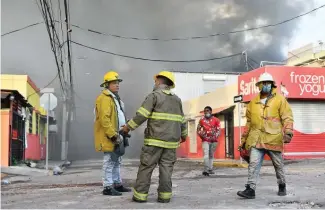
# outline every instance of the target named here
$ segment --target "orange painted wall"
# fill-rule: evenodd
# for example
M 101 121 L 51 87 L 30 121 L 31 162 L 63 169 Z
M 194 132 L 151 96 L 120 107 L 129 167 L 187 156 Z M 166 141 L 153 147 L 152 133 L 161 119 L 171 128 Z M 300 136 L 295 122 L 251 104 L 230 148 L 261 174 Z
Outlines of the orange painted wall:
M 9 130 L 10 114 L 9 110 L 1 110 L 1 166 L 8 166 L 9 164 Z

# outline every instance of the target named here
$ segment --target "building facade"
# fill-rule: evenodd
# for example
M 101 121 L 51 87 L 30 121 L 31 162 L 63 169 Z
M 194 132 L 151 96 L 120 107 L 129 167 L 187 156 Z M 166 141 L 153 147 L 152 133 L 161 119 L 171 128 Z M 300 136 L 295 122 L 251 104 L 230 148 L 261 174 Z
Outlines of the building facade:
M 179 96 L 183 100 L 181 101 L 186 101 L 203 95 L 214 91 L 218 88 L 237 83 L 238 75 L 241 73 L 219 73 L 189 72 L 174 72 L 175 78 L 177 84 L 173 92 Z
M 23 159 L 40 160 L 45 159 L 46 153 L 46 137 L 47 131 L 46 112 L 40 105 L 40 97 L 39 93 L 40 91 L 32 80 L 26 75 L 7 75 L 1 74 L 1 91 L 14 93 L 21 96 L 21 100 L 26 102 L 29 105 L 25 107 L 21 107 L 21 110 L 17 111 L 7 107 L 1 107 L 2 115 L 2 124 L 1 129 L 2 133 L 6 133 L 9 127 L 8 135 L 4 136 L 2 134 L 2 144 L 13 145 L 15 138 L 17 132 L 9 126 L 14 126 L 16 121 L 23 123 L 18 125 L 23 128 L 23 132 L 24 138 L 20 137 L 22 141 L 23 149 Z M 14 164 L 10 155 L 2 161 L 5 166 Z M 10 151 L 13 148 L 9 148 Z
M 203 96 L 202 91 L 200 96 L 183 102 L 183 106 L 184 112 L 188 121 L 189 139 L 178 150 L 178 157 L 197 158 L 203 158 L 203 152 L 201 146 L 201 140 L 196 134 L 196 127 L 201 116 L 201 112 L 205 106 L 210 105 L 213 109 L 213 114 L 221 120 L 221 125 L 222 129 L 217 150 L 215 154 L 215 158 L 222 159 L 241 159 L 237 148 L 240 143 L 240 137 L 246 123 L 245 115 L 247 103 L 260 92 L 255 85 L 260 74 L 264 72 L 270 73 L 274 78 L 278 87 L 279 93 L 284 95 L 288 100 L 292 108 L 294 117 L 294 136 L 292 142 L 284 147 L 284 158 L 289 159 L 316 158 L 325 157 L 325 64 L 325 50 L 322 45 L 316 46 L 312 45 L 308 45 L 289 53 L 287 66 L 265 66 L 239 75 L 238 80 L 235 85 L 228 85 L 217 89 Z M 233 100 L 236 95 L 243 95 L 243 102 L 235 104 Z

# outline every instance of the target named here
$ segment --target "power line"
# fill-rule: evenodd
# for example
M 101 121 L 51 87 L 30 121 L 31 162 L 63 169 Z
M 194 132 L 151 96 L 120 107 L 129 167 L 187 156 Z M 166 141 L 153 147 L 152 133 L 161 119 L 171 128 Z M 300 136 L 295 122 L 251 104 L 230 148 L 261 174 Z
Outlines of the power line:
M 60 59 L 58 55 L 57 54 L 57 47 L 56 45 L 60 46 L 60 43 L 56 43 L 60 41 L 53 23 L 53 17 L 49 7 L 46 0 L 39 0 L 40 6 L 37 2 L 37 0 L 36 0 L 36 4 L 37 4 L 43 17 L 46 27 L 49 36 L 51 48 L 54 54 L 56 64 L 61 87 L 63 94 L 65 94 L 65 90 L 63 86 L 63 82 L 66 83 L 64 79 L 62 82 L 62 77 L 61 72 L 65 70 L 60 68 L 59 59 Z M 53 39 L 57 38 L 57 42 Z M 62 61 L 62 56 L 61 57 L 61 63 Z M 62 55 L 62 51 L 61 54 Z
M 318 7 L 305 13 L 299 15 L 283 21 L 273 24 L 268 24 L 263 26 L 248 28 L 250 29 L 244 29 L 227 32 L 222 33 L 218 33 L 202 36 L 183 37 L 166 39 L 160 38 L 145 38 L 137 37 L 125 36 L 96 31 L 97 30 L 89 29 L 85 28 L 75 24 L 71 24 L 71 26 L 82 30 L 102 35 L 107 36 L 109 36 L 123 39 L 127 39 L 143 41 L 175 41 L 186 40 L 199 39 L 203 39 L 217 36 L 221 36 L 231 34 L 241 33 L 244 32 L 256 30 L 264 28 L 273 27 L 284 24 L 291 21 L 299 18 L 314 12 L 324 7 L 325 7 L 325 5 L 322 5 Z M 31 27 L 44 23 L 44 21 L 40 22 L 29 25 L 22 28 L 18 29 L 12 31 L 1 35 L 1 36 L 5 36 L 28 28 Z M 54 21 L 57 22 L 61 22 L 59 21 Z
M 126 55 L 115 53 L 99 49 L 82 44 L 74 41 L 70 40 L 70 42 L 83 47 L 97 51 L 112 55 L 121 57 L 133 59 L 138 60 L 148 61 L 157 62 L 161 62 L 180 63 L 185 63 L 202 62 L 216 60 L 225 59 L 223 58 L 228 58 L 240 55 L 243 53 L 238 53 L 226 56 L 221 57 L 217 57 L 206 59 L 185 60 L 172 60 L 154 59 L 139 57 L 137 57 Z
M 59 75 L 58 72 L 55 77 L 45 86 L 37 91 L 36 91 L 33 93 L 29 95 L 28 95 L 26 100 L 28 100 L 29 97 L 35 94 L 40 92 L 42 90 L 46 88 L 52 84 L 56 79 Z
M 84 28 L 75 24 L 71 24 L 71 27 L 72 26 L 81 30 L 82 30 L 97 34 L 107 36 L 124 39 L 136 40 L 141 41 L 176 41 L 187 40 L 200 39 L 204 39 L 217 36 L 221 36 L 240 33 L 250 31 L 266 28 L 273 27 L 284 24 L 304 16 L 316 11 L 324 7 L 325 7 L 325 5 L 322 5 L 309 11 L 294 17 L 282 21 L 277 23 L 254 27 L 246 29 L 237 30 L 228 32 L 211 34 L 209 35 L 201 36 L 183 37 L 166 39 L 162 38 L 143 38 L 139 37 L 125 36 L 101 32 L 91 29 Z
M 44 23 L 44 21 L 40 21 L 42 22 L 39 22 L 25 26 L 25 27 L 11 31 L 1 35 L 1 37 L 8 35 L 12 33 L 13 33 L 26 29 L 40 24 Z

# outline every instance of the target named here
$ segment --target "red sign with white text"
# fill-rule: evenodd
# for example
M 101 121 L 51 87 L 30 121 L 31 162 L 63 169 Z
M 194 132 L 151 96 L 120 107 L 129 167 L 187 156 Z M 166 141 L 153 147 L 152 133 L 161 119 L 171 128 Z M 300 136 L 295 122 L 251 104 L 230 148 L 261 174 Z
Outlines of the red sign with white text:
M 321 99 L 325 100 L 325 68 L 309 67 L 273 66 L 268 66 L 259 68 L 247 73 L 240 75 L 238 81 L 238 94 L 243 96 L 243 101 L 249 101 L 259 93 L 259 89 L 255 85 L 259 77 L 262 73 L 267 72 L 272 75 L 275 81 L 277 86 L 278 92 L 284 94 L 287 98 L 306 99 Z

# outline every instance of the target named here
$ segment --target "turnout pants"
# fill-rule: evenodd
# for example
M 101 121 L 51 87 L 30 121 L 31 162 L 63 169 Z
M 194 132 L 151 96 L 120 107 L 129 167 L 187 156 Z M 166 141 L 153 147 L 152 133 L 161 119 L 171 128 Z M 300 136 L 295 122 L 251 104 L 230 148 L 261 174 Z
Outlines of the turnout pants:
M 283 161 L 282 152 L 272 151 L 263 149 L 259 149 L 255 148 L 252 147 L 250 151 L 250 161 L 248 169 L 248 180 L 247 184 L 253 189 L 255 190 L 257 181 L 263 161 L 265 154 L 269 155 L 272 161 L 274 168 L 275 168 L 276 176 L 278 184 L 285 184 L 285 180 L 284 167 Z
M 142 201 L 146 201 L 147 199 L 150 186 L 152 173 L 157 164 L 159 165 L 159 178 L 158 197 L 162 199 L 170 199 L 172 196 L 172 182 L 171 178 L 175 162 L 177 161 L 176 154 L 176 149 L 168 149 L 154 146 L 150 146 L 144 145 L 142 148 L 140 159 L 140 165 L 138 171 L 136 182 L 134 188 L 134 194 L 133 196 L 137 199 Z
M 202 146 L 204 154 L 204 171 L 207 172 L 210 170 L 213 170 L 214 152 L 215 154 L 216 148 L 218 143 L 216 142 L 211 143 L 209 142 L 202 142 Z

